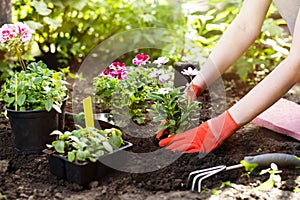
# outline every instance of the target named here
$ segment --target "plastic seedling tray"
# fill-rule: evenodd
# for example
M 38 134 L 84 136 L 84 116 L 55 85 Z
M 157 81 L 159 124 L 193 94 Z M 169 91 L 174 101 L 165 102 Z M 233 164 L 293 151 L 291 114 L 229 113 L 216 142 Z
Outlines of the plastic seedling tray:
M 116 166 L 123 165 L 126 161 L 126 157 L 121 151 L 124 150 L 132 146 L 132 143 L 124 141 L 125 145 L 114 151 L 112 153 L 106 154 L 98 158 L 98 159 L 95 163 L 91 162 L 85 162 L 81 163 L 73 162 L 69 162 L 67 158 L 63 156 L 58 155 L 47 149 L 42 151 L 48 155 L 48 159 L 50 172 L 54 175 L 62 178 L 68 181 L 76 183 L 80 185 L 86 185 L 95 180 L 99 180 L 114 169 L 109 166 Z
M 124 140 L 125 145 L 124 145 L 118 149 L 111 153 L 99 157 L 96 163 L 96 175 L 98 180 L 105 176 L 108 173 L 114 169 L 114 168 L 110 167 L 112 166 L 116 168 L 120 168 L 120 166 L 124 166 L 124 162 L 125 164 L 127 162 L 127 158 L 125 154 L 121 152 L 123 152 L 123 150 L 127 149 L 133 145 L 132 143 L 125 141 Z

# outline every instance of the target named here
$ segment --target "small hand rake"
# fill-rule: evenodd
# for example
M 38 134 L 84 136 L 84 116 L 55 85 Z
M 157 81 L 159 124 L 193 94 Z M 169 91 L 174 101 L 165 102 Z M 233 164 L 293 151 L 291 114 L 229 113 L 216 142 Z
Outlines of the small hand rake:
M 275 163 L 276 164 L 280 167 L 300 167 L 300 157 L 293 155 L 281 153 L 267 153 L 269 154 L 265 154 L 253 156 L 246 156 L 239 164 L 227 167 L 226 165 L 222 165 L 210 168 L 203 169 L 194 171 L 189 174 L 187 182 L 187 188 L 188 186 L 189 188 L 191 184 L 191 190 L 194 191 L 197 184 L 198 186 L 198 192 L 201 192 L 201 184 L 203 180 L 208 178 L 218 173 L 223 171 L 227 171 L 244 167 L 246 171 L 253 171 L 256 167 L 260 166 L 261 167 L 267 167 L 271 165 L 271 163 Z

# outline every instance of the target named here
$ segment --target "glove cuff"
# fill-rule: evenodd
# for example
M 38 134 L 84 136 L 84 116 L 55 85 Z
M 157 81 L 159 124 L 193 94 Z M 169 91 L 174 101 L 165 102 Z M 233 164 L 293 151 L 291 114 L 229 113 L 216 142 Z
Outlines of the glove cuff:
M 240 127 L 235 121 L 232 117 L 230 113 L 227 111 L 224 112 L 224 113 L 219 116 L 208 121 L 208 125 L 218 144 L 220 144 L 226 139 L 231 136 L 234 132 L 238 130 Z
M 192 83 L 191 86 L 192 90 L 193 88 L 194 94 L 197 96 L 195 97 L 199 97 L 202 93 L 202 90 L 200 86 L 197 85 Z

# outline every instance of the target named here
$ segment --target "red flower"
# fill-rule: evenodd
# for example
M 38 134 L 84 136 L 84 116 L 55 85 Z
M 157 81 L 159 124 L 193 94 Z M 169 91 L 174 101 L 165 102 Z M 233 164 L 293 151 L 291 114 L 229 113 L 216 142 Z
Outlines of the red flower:
M 133 60 L 132 61 L 134 65 L 138 65 L 139 66 L 145 64 L 149 61 L 150 57 L 149 55 L 141 53 L 142 54 L 137 54 Z

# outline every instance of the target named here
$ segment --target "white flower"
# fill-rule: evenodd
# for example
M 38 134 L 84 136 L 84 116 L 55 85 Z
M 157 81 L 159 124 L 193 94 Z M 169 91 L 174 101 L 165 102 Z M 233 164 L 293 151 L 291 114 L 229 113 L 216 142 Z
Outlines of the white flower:
M 193 69 L 190 67 L 187 68 L 189 69 L 185 69 L 181 72 L 183 75 L 192 76 L 196 76 L 198 74 L 199 70 L 195 69 L 197 68 Z
M 149 76 L 151 78 L 157 78 L 165 72 L 161 69 L 158 70 L 156 70 L 150 73 Z
M 169 61 L 167 57 L 163 56 L 165 57 L 161 57 L 157 58 L 154 62 L 153 60 L 153 63 L 158 65 L 159 67 L 164 64 L 168 62 Z
M 171 77 L 171 76 L 167 74 L 162 74 L 164 75 L 160 75 L 159 78 L 159 79 L 163 84 L 168 81 Z
M 161 88 L 156 92 L 160 94 L 165 94 L 169 93 L 169 91 L 173 90 L 170 88 Z

